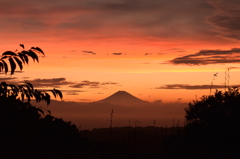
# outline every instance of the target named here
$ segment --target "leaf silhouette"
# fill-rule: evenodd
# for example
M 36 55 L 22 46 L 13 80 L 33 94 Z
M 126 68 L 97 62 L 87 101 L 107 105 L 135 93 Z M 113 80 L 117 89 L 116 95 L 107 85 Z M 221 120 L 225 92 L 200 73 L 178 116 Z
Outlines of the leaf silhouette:
M 34 89 L 32 84 L 26 81 L 26 84 L 31 87 L 32 92 L 33 90 Z
M 17 53 L 17 49 L 15 52 L 11 51 L 8 51 L 4 52 L 0 58 L 0 63 L 3 63 L 1 64 L 0 65 L 0 71 L 5 71 L 6 74 L 9 70 L 9 67 L 11 67 L 11 75 L 15 72 L 16 68 L 16 65 L 18 65 L 21 71 L 23 68 L 23 64 L 28 64 L 29 60 L 29 57 L 33 59 L 33 61 L 35 61 L 39 62 L 39 60 L 38 53 L 43 55 L 44 56 L 45 56 L 44 52 L 38 47 L 32 47 L 31 49 L 27 51 L 23 50 L 22 51 Z M 24 45 L 22 44 L 19 45 L 24 49 Z M 8 59 L 9 63 L 6 63 L 5 59 Z M 10 66 L 6 66 L 9 64 L 10 64 Z M 4 60 L 5 62 L 5 63 L 3 62 Z
M 35 90 L 32 84 L 26 81 L 25 80 L 25 84 L 17 86 L 16 86 L 12 84 L 8 85 L 8 84 L 4 82 L 0 83 L 0 97 L 10 97 L 14 99 L 24 101 L 24 99 L 28 101 L 25 103 L 30 103 L 31 98 L 35 98 L 37 103 L 38 102 L 45 101 L 49 106 L 51 99 L 51 98 L 50 94 L 45 91 L 38 91 L 36 88 Z M 15 71 L 17 66 L 17 64 L 21 71 L 23 68 L 23 64 L 28 64 L 29 60 L 29 57 L 33 59 L 33 61 L 35 61 L 39 62 L 39 59 L 37 53 L 44 55 L 45 55 L 43 51 L 38 47 L 32 47 L 31 49 L 27 51 L 23 50 L 23 51 L 16 53 L 14 53 L 18 51 L 16 50 L 15 52 L 9 51 L 4 52 L 0 58 L 0 71 L 4 71 L 6 75 L 9 70 L 10 70 L 11 76 Z M 63 97 L 62 92 L 54 88 L 53 90 L 46 90 L 51 92 L 55 98 L 58 96 L 62 99 Z M 24 45 L 20 43 L 20 47 L 24 49 Z
M 1 85 L 6 86 L 8 86 L 6 82 L 1 82 Z
M 27 88 L 29 94 L 32 94 L 32 90 L 30 86 L 29 85 L 25 85 Z
M 7 51 L 3 53 L 2 56 L 9 55 L 17 56 L 17 54 L 11 51 Z
M 3 66 L 4 64 L 5 74 L 8 72 L 8 67 L 7 63 L 3 60 L 2 59 Z
M 18 53 L 18 55 L 24 64 L 25 64 L 25 60 L 24 55 L 23 53 Z
M 20 45 L 24 50 L 24 44 L 20 44 Z
M 45 100 L 47 103 L 48 106 L 50 103 L 50 95 L 47 93 L 45 93 L 45 98 L 46 96 Z
M 43 51 L 41 51 L 43 50 L 38 47 L 33 47 L 30 49 L 36 50 L 44 55 L 45 55 Z
M 10 65 L 11 69 L 11 76 L 13 74 L 16 68 L 16 65 L 13 59 L 11 58 L 9 58 Z
M 22 51 L 22 54 L 25 62 L 28 64 L 28 60 L 29 61 L 27 56 L 28 52 L 26 51 Z
M 51 91 L 55 98 L 56 98 L 56 94 L 54 90 L 49 90 L 47 91 Z
M 0 73 L 2 71 L 4 67 L 2 62 L 0 62 Z
M 17 57 L 13 57 L 18 64 L 18 65 L 21 71 L 23 68 L 22 62 L 17 58 Z
M 41 115 L 44 115 L 44 111 L 40 108 L 37 108 L 37 110 L 41 113 L 43 114 Z
M 30 50 L 27 52 L 25 53 L 30 56 L 31 58 L 32 56 L 32 58 L 35 62 L 35 58 L 38 63 L 39 61 L 38 60 L 38 56 L 35 54 L 37 53 L 35 53 L 31 50 Z
M 24 99 L 24 93 L 22 91 L 21 96 L 23 102 Z
M 37 91 L 36 93 L 36 89 L 34 95 L 34 96 L 36 100 L 36 102 L 40 102 L 41 101 L 40 96 L 40 95 Z
M 62 100 L 63 96 L 61 92 L 62 91 L 60 91 L 56 89 L 53 90 L 56 92 L 56 95 L 57 93 Z

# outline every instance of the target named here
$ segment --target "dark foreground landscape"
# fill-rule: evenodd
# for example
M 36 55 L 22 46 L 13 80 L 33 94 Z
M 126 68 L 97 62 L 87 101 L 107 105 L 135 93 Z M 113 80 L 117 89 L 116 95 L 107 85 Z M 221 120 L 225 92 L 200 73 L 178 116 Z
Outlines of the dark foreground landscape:
M 0 82 L 0 159 L 14 159 L 18 158 L 25 159 L 174 159 L 178 158 L 183 159 L 187 159 L 240 158 L 240 94 L 238 88 L 228 88 L 228 91 L 217 91 L 212 95 L 202 96 L 199 100 L 197 99 L 186 105 L 185 112 L 185 118 L 186 122 L 182 128 L 179 124 L 169 127 L 156 127 L 154 122 L 154 126 L 148 127 L 141 127 L 137 124 L 133 127 L 129 126 L 116 128 L 112 126 L 112 110 L 111 117 L 111 123 L 109 128 L 103 128 L 90 130 L 79 130 L 76 125 L 53 116 L 50 111 L 41 107 L 34 106 L 31 102 L 33 98 L 38 102 L 44 101 L 47 105 L 50 104 L 50 95 L 45 91 L 34 89 L 33 84 L 26 82 L 18 86 L 4 82 Z M 9 70 L 7 64 L 4 60 L 8 59 L 11 67 L 11 74 L 13 74 L 17 64 L 22 70 L 23 64 L 28 63 L 28 57 L 38 61 L 38 57 L 34 52 L 40 53 L 44 55 L 43 51 L 37 47 L 33 47 L 28 51 L 24 50 L 17 54 L 10 51 L 4 52 L 0 61 L 0 67 L 6 74 Z M 128 97 L 137 104 L 144 102 L 133 97 L 125 92 L 117 92 Z M 61 91 L 54 89 L 49 91 L 55 97 L 63 98 Z M 115 95 L 110 98 L 104 99 L 111 102 L 116 100 Z
M 183 128 L 177 125 L 170 127 L 157 127 L 153 126 L 145 127 L 135 126 L 100 128 L 91 130 L 79 130 L 75 125 L 53 116 L 48 113 L 44 115 L 44 111 L 32 105 L 28 102 L 23 102 L 19 100 L 14 100 L 13 97 L 0 97 L 1 102 L 0 109 L 2 113 L 0 117 L 1 130 L 0 139 L 0 158 L 4 158 L 47 159 L 147 159 L 164 159 L 187 158 L 191 159 L 214 158 L 240 158 L 240 124 L 240 95 L 237 89 L 233 89 L 223 93 L 217 91 L 213 96 L 203 96 L 201 100 L 192 102 L 185 110 L 187 122 Z

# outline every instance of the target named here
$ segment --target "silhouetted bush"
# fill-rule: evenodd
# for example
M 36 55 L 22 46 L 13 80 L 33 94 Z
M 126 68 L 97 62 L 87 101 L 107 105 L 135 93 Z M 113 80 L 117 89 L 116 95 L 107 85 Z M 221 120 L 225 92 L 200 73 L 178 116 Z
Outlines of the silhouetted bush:
M 2 99 L 0 96 L 0 103 L 1 101 L 0 110 L 3 113 L 0 117 L 1 132 L 0 133 L 0 143 L 1 147 L 0 152 L 0 157 L 17 158 L 17 157 L 32 158 L 63 158 L 80 157 L 85 150 L 86 144 L 87 141 L 80 137 L 79 131 L 74 124 L 71 124 L 71 122 L 66 122 L 61 119 L 48 115 L 44 116 L 39 112 L 38 108 L 33 106 L 27 102 L 23 102 L 19 100 L 12 100 L 11 97 L 6 98 Z
M 70 122 L 66 122 L 61 119 L 51 116 L 48 110 L 48 115 L 44 116 L 44 110 L 33 106 L 30 102 L 32 98 L 35 98 L 37 102 L 45 101 L 49 105 L 51 97 L 47 91 L 52 93 L 55 98 L 58 96 L 62 99 L 62 92 L 56 89 L 43 91 L 35 90 L 32 84 L 25 81 L 25 84 L 17 86 L 4 82 L 0 82 L 0 158 L 8 158 L 43 159 L 80 158 L 86 149 L 87 138 L 81 138 L 80 133 L 76 126 Z M 44 52 L 39 47 L 32 47 L 29 51 L 24 50 L 24 45 L 20 44 L 24 51 L 19 52 L 5 51 L 0 58 L 0 72 L 4 70 L 6 74 L 11 68 L 11 74 L 14 74 L 17 65 L 22 70 L 24 64 L 28 64 L 30 58 L 38 62 L 38 54 L 45 56 Z
M 207 96 L 203 96 L 198 100 L 189 103 L 189 107 L 185 109 L 186 113 L 187 124 L 185 128 L 186 128 L 186 134 L 191 144 L 200 145 L 205 148 L 215 150 L 216 152 L 223 153 L 228 156 L 233 154 L 239 156 L 239 152 L 235 150 L 240 148 L 240 96 L 239 90 L 236 88 L 232 88 L 224 92 L 216 90 L 214 95 Z

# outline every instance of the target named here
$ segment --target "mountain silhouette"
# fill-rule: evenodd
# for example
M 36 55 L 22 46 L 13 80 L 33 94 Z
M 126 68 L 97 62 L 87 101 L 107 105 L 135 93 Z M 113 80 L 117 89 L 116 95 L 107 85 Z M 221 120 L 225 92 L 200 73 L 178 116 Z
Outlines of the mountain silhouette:
M 96 102 L 102 102 L 100 103 L 106 102 L 104 103 L 109 103 L 117 105 L 131 106 L 138 105 L 144 105 L 149 104 L 149 102 L 142 100 L 136 97 L 125 91 L 119 91 L 106 98 Z

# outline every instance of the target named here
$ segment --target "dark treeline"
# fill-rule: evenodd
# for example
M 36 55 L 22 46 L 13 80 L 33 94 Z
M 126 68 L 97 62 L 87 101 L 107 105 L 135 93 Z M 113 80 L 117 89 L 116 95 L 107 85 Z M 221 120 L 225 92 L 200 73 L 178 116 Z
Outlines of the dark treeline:
M 150 126 L 148 127 L 126 127 L 102 128 L 90 130 L 85 130 L 81 131 L 81 136 L 86 137 L 92 141 L 92 144 L 90 145 L 91 153 L 87 154 L 86 158 L 104 158 L 129 159 L 134 158 L 138 159 L 153 158 L 160 158 L 158 157 L 164 158 L 171 157 L 171 155 L 166 149 L 167 144 L 169 139 L 172 139 L 173 137 L 177 137 L 181 138 L 184 132 L 182 127 L 173 127 L 167 128 Z M 177 151 L 172 149 L 171 149 L 172 152 Z

